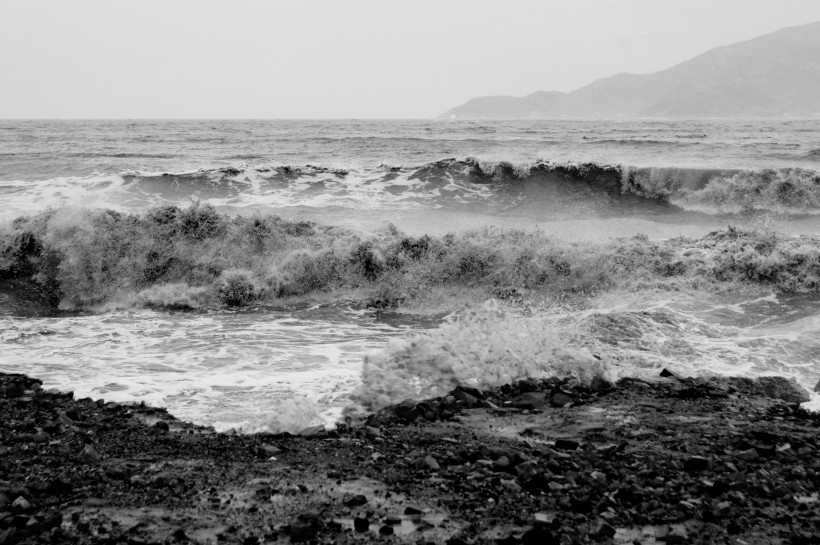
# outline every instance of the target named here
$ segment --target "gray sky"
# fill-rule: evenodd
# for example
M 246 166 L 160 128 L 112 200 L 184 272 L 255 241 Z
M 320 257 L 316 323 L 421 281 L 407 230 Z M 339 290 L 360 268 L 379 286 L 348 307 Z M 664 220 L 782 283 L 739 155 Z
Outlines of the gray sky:
M 523 95 L 539 90 L 569 91 L 599 78 L 623 71 L 644 73 L 663 69 L 707 50 L 790 26 L 820 20 L 820 0 L 811 0 L 299 0 L 1 0 L 0 11 L 0 118 L 375 118 L 432 117 L 475 96 L 500 94 Z

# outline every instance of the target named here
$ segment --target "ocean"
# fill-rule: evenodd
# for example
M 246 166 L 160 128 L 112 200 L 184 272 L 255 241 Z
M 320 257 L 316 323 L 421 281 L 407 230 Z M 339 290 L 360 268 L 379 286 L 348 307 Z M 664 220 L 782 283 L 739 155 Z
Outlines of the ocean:
M 812 390 L 820 375 L 820 120 L 698 121 L 453 121 L 367 120 L 36 121 L 0 121 L 0 371 L 28 373 L 78 396 L 163 405 L 178 417 L 220 429 L 289 431 L 346 417 L 410 397 L 439 395 L 458 383 L 487 386 L 528 376 L 570 373 L 582 381 L 599 372 L 609 377 L 655 375 L 664 367 L 681 374 L 783 375 Z M 820 408 L 816 395 L 808 407 Z

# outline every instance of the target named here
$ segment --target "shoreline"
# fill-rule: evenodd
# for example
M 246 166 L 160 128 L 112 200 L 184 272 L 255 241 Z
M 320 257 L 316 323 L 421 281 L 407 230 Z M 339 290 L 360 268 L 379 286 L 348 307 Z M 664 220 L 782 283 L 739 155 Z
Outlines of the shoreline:
M 369 417 L 366 422 L 329 431 L 319 426 L 294 435 L 220 433 L 181 421 L 159 408 L 74 398 L 70 393 L 44 389 L 27 375 L 0 374 L 0 543 L 243 543 L 447 543 L 451 545 L 489 543 L 677 543 L 796 544 L 820 542 L 820 436 L 820 415 L 800 408 L 798 401 L 808 394 L 784 378 L 680 378 L 668 373 L 654 380 L 622 379 L 615 385 L 598 379 L 586 387 L 558 379 L 526 380 L 487 391 L 458 387 L 448 397 L 397 404 Z

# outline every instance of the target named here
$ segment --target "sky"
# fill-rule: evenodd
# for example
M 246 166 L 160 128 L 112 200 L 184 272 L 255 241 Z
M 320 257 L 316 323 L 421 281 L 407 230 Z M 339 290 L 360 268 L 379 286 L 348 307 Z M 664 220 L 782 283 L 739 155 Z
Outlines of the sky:
M 748 39 L 782 28 L 820 20 L 820 0 L 383 0 L 1 0 L 0 7 L 0 118 L 431 118 L 478 95 L 525 95 L 538 90 L 571 91 L 596 79 L 620 72 L 646 73 L 664 69 L 714 47 Z

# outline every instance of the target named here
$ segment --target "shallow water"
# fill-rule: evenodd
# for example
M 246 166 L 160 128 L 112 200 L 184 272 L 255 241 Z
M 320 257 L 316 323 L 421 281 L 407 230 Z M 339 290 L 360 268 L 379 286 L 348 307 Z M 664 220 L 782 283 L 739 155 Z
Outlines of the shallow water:
M 52 207 L 106 208 L 138 214 L 160 205 L 183 205 L 197 199 L 231 215 L 271 214 L 372 233 L 392 224 L 410 235 L 436 235 L 490 226 L 538 231 L 565 241 L 605 241 L 618 236 L 646 235 L 652 238 L 699 237 L 728 225 L 797 235 L 817 233 L 820 226 L 820 120 L 804 121 L 552 121 L 478 122 L 406 121 L 0 121 L 0 223 Z M 78 395 L 167 406 L 177 416 L 219 428 L 292 429 L 335 419 L 360 384 L 363 359 L 390 361 L 414 335 L 426 330 L 440 347 L 438 320 L 361 311 L 345 305 L 183 312 L 136 309 L 43 315 L 35 297 L 18 284 L 0 285 L 0 370 L 29 373 Z M 515 333 L 496 337 L 501 354 L 528 342 L 542 350 L 584 350 L 607 361 L 613 373 L 655 373 L 665 366 L 682 373 L 784 374 L 811 388 L 820 376 L 820 304 L 814 295 L 782 295 L 766 289 L 730 289 L 721 297 L 714 290 L 664 291 L 634 283 L 631 290 L 591 296 L 586 304 L 575 308 L 534 305 L 527 317 L 508 313 L 495 326 Z M 463 333 L 464 351 L 475 347 L 478 368 L 506 364 L 503 356 L 478 348 L 495 334 L 490 327 L 483 337 Z M 544 372 L 549 366 L 535 357 L 523 366 Z

